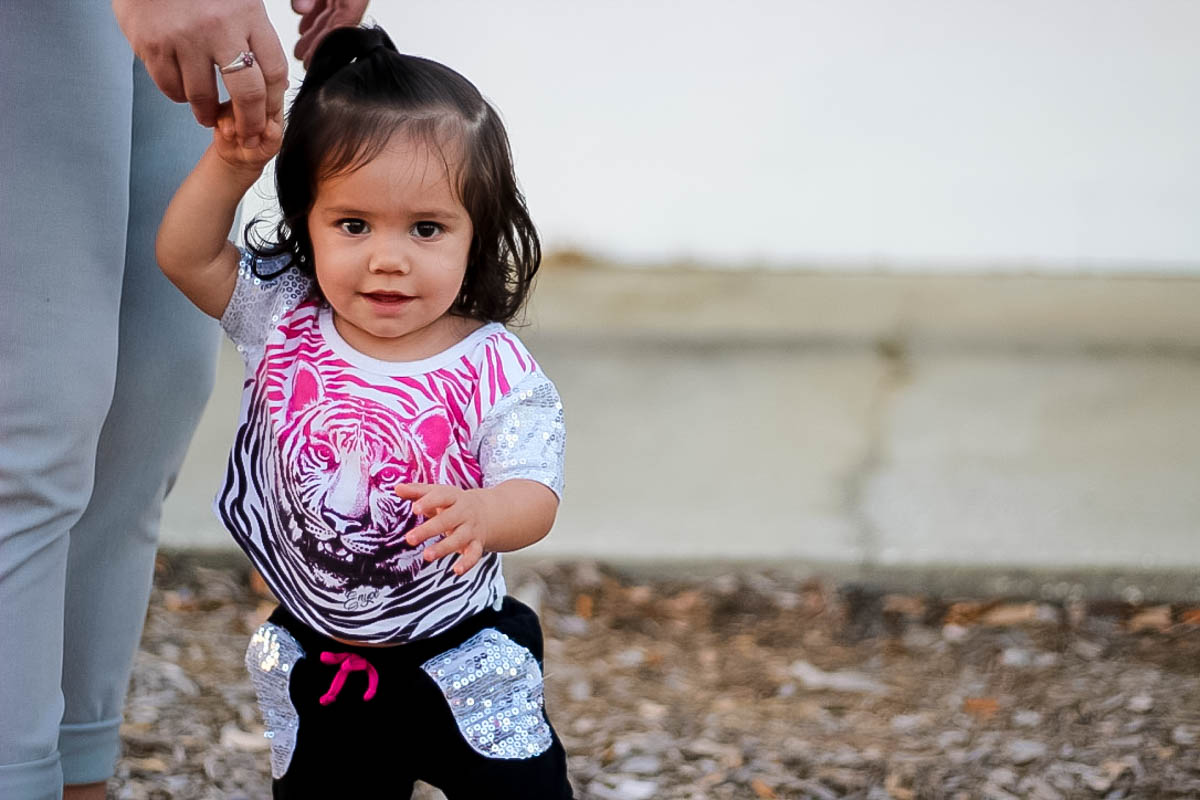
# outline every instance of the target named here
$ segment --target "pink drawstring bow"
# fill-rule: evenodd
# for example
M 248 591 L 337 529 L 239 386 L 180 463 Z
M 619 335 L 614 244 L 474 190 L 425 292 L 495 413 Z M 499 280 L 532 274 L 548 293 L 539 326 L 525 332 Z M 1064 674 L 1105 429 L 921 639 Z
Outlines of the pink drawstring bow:
M 335 653 L 326 651 L 321 653 L 320 659 L 323 664 L 336 664 L 340 663 L 340 667 L 333 679 L 329 690 L 319 699 L 320 705 L 328 705 L 336 699 L 346 680 L 349 673 L 355 671 L 366 670 L 368 674 L 368 687 L 363 696 L 364 701 L 370 701 L 375 695 L 378 684 L 378 673 L 374 666 L 361 656 L 351 653 Z

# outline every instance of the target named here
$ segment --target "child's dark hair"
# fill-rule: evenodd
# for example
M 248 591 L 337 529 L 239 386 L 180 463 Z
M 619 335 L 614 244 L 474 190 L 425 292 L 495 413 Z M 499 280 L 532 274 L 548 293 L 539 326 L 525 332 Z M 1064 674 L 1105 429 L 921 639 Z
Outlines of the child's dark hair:
M 423 139 L 445 158 L 445 143 L 455 143 L 460 158 L 458 174 L 451 177 L 474 228 L 465 277 L 451 312 L 483 320 L 509 322 L 521 310 L 541 261 L 541 244 L 515 179 L 508 139 L 498 114 L 466 78 L 438 62 L 399 53 L 386 33 L 380 28 L 345 28 L 332 31 L 316 49 L 310 68 L 291 107 L 276 165 L 276 186 L 282 214 L 272 243 L 253 236 L 258 219 L 246 226 L 246 246 L 261 259 L 290 254 L 290 264 L 313 276 L 313 256 L 307 221 L 321 179 L 354 170 L 376 156 L 398 130 Z

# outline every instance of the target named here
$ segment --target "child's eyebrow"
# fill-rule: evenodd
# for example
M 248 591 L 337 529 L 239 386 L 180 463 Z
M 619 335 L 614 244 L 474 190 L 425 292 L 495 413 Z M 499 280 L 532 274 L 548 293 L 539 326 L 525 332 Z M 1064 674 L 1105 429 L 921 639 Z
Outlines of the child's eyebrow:
M 355 207 L 343 206 L 327 206 L 322 209 L 323 213 L 333 216 L 363 216 L 372 213 L 367 210 Z
M 456 218 L 463 215 L 458 210 L 451 208 L 434 208 L 406 212 L 409 217 L 416 218 Z M 330 206 L 322 209 L 323 213 L 330 216 L 364 216 L 381 213 L 377 210 L 369 210 L 355 207 L 343 206 Z
M 464 216 L 461 212 L 455 209 L 444 209 L 434 208 L 428 210 L 413 212 L 412 216 L 416 218 L 456 218 Z

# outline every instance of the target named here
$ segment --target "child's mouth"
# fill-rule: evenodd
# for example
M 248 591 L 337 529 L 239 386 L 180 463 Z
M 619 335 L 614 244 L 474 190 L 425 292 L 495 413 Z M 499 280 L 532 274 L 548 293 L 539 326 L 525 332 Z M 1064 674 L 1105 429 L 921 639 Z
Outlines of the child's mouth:
M 414 298 L 401 293 L 388 292 L 371 292 L 362 294 L 366 299 L 374 304 L 390 308 L 400 307 Z

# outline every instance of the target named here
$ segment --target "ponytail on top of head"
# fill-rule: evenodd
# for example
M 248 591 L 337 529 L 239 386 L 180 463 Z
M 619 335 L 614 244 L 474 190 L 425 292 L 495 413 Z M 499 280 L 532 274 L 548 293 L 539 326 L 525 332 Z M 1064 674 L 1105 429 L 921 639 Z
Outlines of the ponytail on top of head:
M 334 30 L 324 37 L 316 49 L 297 97 L 297 101 L 306 93 L 310 94 L 317 91 L 337 72 L 362 58 L 373 55 L 377 50 L 399 55 L 398 51 L 388 34 L 379 27 L 342 27 Z
M 419 138 L 441 155 L 460 199 L 471 218 L 474 233 L 464 282 L 451 312 L 487 321 L 511 322 L 523 306 L 541 262 L 540 241 L 515 178 L 508 138 L 497 112 L 465 77 L 438 62 L 400 53 L 386 32 L 377 27 L 346 27 L 329 32 L 316 49 L 310 67 L 291 106 L 275 168 L 277 194 L 282 216 L 268 242 L 253 233 L 259 219 L 246 226 L 247 248 L 262 259 L 290 256 L 284 268 L 264 279 L 293 267 L 315 276 L 307 218 L 322 180 L 352 171 L 374 158 L 397 133 Z

